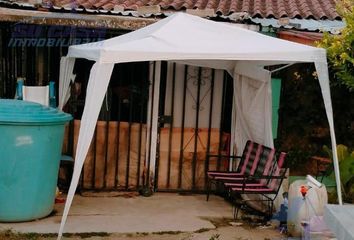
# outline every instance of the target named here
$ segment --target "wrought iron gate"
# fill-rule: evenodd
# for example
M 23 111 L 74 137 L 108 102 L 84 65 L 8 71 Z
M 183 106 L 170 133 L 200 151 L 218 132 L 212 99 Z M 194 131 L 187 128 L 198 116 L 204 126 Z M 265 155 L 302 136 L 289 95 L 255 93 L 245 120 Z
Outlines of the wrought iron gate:
M 218 157 L 209 157 L 210 154 L 219 155 L 227 153 L 230 124 L 232 92 L 232 84 L 231 77 L 226 73 L 216 70 L 163 62 L 161 70 L 161 81 L 159 109 L 159 140 L 155 169 L 149 169 L 150 165 L 144 163 L 156 160 L 146 155 L 147 138 L 148 132 L 147 127 L 149 90 L 154 84 L 154 80 L 149 79 L 149 63 L 140 63 L 118 64 L 115 68 L 99 118 L 89 152 L 82 172 L 81 189 L 98 190 L 136 190 L 149 178 L 150 170 L 155 170 L 155 178 L 154 187 L 159 191 L 200 191 L 204 189 L 206 173 L 207 169 L 221 169 L 228 166 Z M 50 81 L 55 81 L 58 87 L 60 57 L 67 53 L 67 46 L 9 46 L 16 23 L 0 23 L 0 98 L 14 98 L 17 77 L 26 77 L 26 85 L 45 85 Z M 70 123 L 66 133 L 66 139 L 64 143 L 64 153 L 74 156 L 76 146 L 80 121 L 85 99 L 86 86 L 90 69 L 92 62 L 77 59 L 75 70 L 77 75 L 76 82 L 72 87 L 72 96 L 65 110 L 74 115 L 75 120 Z M 28 25 L 27 28 L 38 28 L 43 34 L 42 38 L 47 38 L 50 26 Z M 122 34 L 122 32 L 107 30 L 104 37 L 108 38 Z M 67 36 L 68 39 L 76 36 Z
M 148 73 L 148 68 L 149 64 L 145 61 L 140 63 L 118 64 L 115 65 L 105 99 L 102 105 L 94 136 L 82 170 L 81 179 L 81 189 L 86 190 L 136 190 L 142 185 L 144 180 L 143 176 L 145 163 L 146 131 L 148 93 L 149 88 Z M 68 141 L 66 148 L 67 152 L 74 151 L 76 148 L 81 115 L 85 97 L 84 91 L 77 93 L 73 93 L 69 104 L 74 110 L 72 111 L 76 119 L 67 134 L 67 139 L 72 141 L 71 146 Z M 87 70 L 83 66 L 90 67 L 88 63 L 82 63 L 82 65 L 77 73 L 77 79 L 86 74 Z M 84 90 L 88 77 L 83 76 L 81 77 L 86 80 L 78 84 L 82 86 L 73 86 L 73 91 L 82 87 Z
M 228 168 L 228 162 L 222 162 L 220 155 L 228 154 L 230 125 L 231 121 L 232 91 L 233 88 L 231 78 L 225 71 L 191 66 L 173 63 L 169 63 L 164 65 L 166 69 L 166 77 L 162 79 L 160 101 L 159 135 L 158 154 L 155 173 L 155 188 L 159 191 L 200 191 L 204 190 L 206 178 L 206 171 L 214 169 L 224 169 Z M 210 157 L 210 155 L 216 155 L 219 157 Z

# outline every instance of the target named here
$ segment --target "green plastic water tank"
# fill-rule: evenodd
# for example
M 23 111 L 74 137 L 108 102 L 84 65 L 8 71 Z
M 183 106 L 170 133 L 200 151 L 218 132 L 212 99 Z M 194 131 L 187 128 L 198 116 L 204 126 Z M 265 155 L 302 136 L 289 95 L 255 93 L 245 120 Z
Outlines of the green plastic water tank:
M 44 217 L 50 214 L 53 209 L 57 182 L 65 124 L 72 119 L 71 115 L 61 112 L 56 109 L 47 107 L 36 103 L 16 100 L 10 100 L 0 99 L 0 222 L 15 222 L 32 220 Z

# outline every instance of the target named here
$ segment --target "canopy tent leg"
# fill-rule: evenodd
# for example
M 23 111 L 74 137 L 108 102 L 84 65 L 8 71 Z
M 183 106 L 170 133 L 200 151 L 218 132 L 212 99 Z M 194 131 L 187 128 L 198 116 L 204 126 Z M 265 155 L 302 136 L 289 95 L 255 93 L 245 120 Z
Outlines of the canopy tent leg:
M 157 153 L 158 131 L 159 99 L 160 91 L 161 65 L 161 61 L 157 61 L 152 63 L 151 62 L 150 71 L 150 80 L 152 85 L 149 90 L 149 95 L 148 108 L 147 115 L 148 113 L 147 124 L 147 130 L 146 153 L 146 161 L 145 165 L 147 170 L 146 175 L 146 179 L 145 183 L 149 187 L 154 185 L 153 183 L 155 179 L 155 168 L 157 159 Z
M 341 185 L 339 166 L 338 155 L 337 156 L 336 140 L 334 128 L 333 114 L 332 107 L 330 90 L 329 81 L 328 70 L 328 66 L 326 62 L 315 62 L 315 65 L 321 89 L 323 99 L 325 107 L 327 117 L 329 125 L 331 139 L 333 156 L 334 171 L 335 175 L 337 192 L 339 206 L 343 204 L 342 198 Z

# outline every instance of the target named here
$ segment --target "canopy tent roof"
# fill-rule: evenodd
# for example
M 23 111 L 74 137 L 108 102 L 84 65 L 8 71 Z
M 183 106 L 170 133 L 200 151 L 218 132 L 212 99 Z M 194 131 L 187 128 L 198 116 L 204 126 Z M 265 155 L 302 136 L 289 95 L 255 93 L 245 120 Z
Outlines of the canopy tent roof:
M 234 78 L 234 93 L 233 106 L 232 141 L 239 143 L 245 142 L 248 138 L 270 146 L 274 145 L 271 133 L 271 110 L 270 89 L 269 85 L 271 73 L 262 67 L 267 65 L 282 64 L 297 62 L 314 62 L 318 75 L 330 128 L 339 202 L 341 203 L 339 171 L 336 148 L 328 74 L 325 50 L 274 38 L 223 23 L 219 23 L 186 14 L 178 13 L 151 25 L 128 34 L 103 41 L 74 46 L 70 46 L 67 57 L 62 58 L 60 73 L 59 105 L 61 109 L 68 99 L 70 81 L 74 78 L 72 71 L 74 58 L 84 58 L 96 61 L 91 70 L 86 97 L 85 108 L 83 113 L 75 159 L 75 167 L 59 233 L 60 239 L 80 175 L 81 169 L 93 135 L 97 118 L 110 78 L 115 63 L 143 61 L 179 61 L 193 65 L 228 70 Z M 153 113 L 148 125 L 151 129 L 150 156 L 154 157 L 156 153 L 157 123 L 158 109 L 157 105 L 150 109 Z M 158 98 L 159 84 L 154 84 L 155 95 L 149 97 Z M 255 82 L 259 82 L 258 89 L 254 90 L 254 84 L 247 88 L 247 82 Z
M 227 23 L 221 23 L 182 13 L 178 13 L 156 23 L 130 33 L 117 37 L 102 41 L 72 46 L 69 49 L 68 57 L 83 57 L 91 60 L 103 62 L 119 62 L 138 61 L 161 60 L 184 60 L 188 59 L 223 60 L 257 60 L 266 61 L 263 65 L 267 65 L 267 61 L 274 61 L 280 62 L 287 61 L 307 62 L 322 61 L 326 61 L 326 54 L 324 49 L 317 48 L 278 39 L 247 30 Z

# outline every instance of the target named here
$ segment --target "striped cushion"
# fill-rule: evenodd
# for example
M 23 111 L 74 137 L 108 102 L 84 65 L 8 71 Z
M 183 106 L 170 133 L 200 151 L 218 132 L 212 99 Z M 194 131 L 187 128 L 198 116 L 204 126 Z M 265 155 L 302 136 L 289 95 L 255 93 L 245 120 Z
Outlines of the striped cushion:
M 225 176 L 241 176 L 244 174 L 233 172 L 208 172 L 208 176 L 212 177 Z
M 243 188 L 245 189 L 238 187 L 234 187 L 236 188 L 231 188 L 233 192 L 234 191 L 242 191 L 243 193 L 252 192 L 274 192 L 274 190 L 266 187 L 256 188 Z
M 226 177 L 228 176 L 222 177 L 224 176 L 219 176 L 215 177 L 215 180 L 219 180 L 224 181 L 228 180 L 233 181 L 242 181 L 244 179 L 242 175 L 238 175 L 240 176 L 232 176 Z
M 246 183 L 245 186 L 248 187 L 265 187 L 267 186 L 259 182 L 257 183 Z M 232 187 L 242 187 L 243 185 L 243 183 L 225 183 L 225 186 Z

